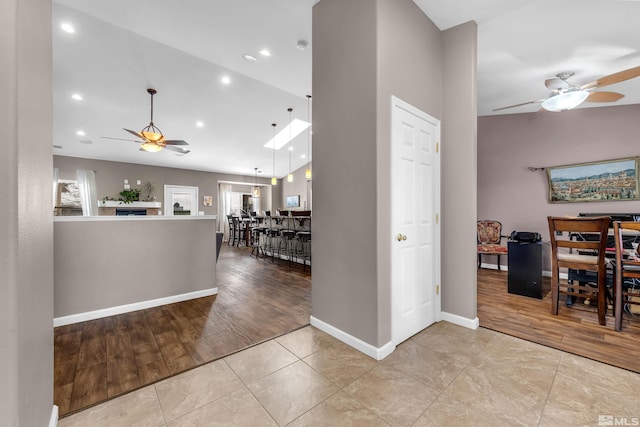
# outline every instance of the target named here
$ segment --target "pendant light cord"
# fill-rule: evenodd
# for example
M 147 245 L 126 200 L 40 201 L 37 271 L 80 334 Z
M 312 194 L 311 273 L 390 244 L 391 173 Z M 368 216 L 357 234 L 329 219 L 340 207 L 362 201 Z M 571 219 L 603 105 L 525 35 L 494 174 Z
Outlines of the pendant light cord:
M 307 122 L 309 123 L 308 134 L 308 149 L 307 158 L 308 160 L 307 169 L 310 170 L 310 163 L 311 159 L 310 152 L 310 137 L 311 131 L 312 125 L 311 127 L 310 112 L 310 103 L 312 96 L 310 95 L 306 95 L 308 102 L 308 113 Z
M 289 116 L 289 140 L 290 138 L 289 145 L 289 175 L 290 177 L 292 173 L 291 168 L 292 145 L 292 139 L 291 134 L 292 136 L 292 123 L 291 119 L 292 115 L 292 109 L 293 111 L 292 107 L 288 108 Z
M 275 164 L 276 153 L 275 146 L 275 133 L 276 123 L 272 123 L 273 134 L 272 139 L 272 149 L 273 151 L 272 156 L 273 160 L 272 179 L 272 185 L 276 177 Z

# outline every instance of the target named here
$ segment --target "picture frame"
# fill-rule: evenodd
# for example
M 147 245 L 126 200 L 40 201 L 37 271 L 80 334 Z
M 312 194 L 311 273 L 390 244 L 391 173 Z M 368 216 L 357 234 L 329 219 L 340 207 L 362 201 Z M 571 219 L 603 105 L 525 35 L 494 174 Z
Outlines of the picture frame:
M 212 206 L 213 197 L 211 196 L 203 196 L 203 206 Z
M 286 197 L 286 208 L 295 208 L 300 207 L 300 195 L 291 195 Z
M 549 188 L 549 202 L 554 203 L 561 203 L 607 201 L 627 201 L 638 200 L 638 157 L 627 158 L 569 165 L 546 168 L 547 172 Z

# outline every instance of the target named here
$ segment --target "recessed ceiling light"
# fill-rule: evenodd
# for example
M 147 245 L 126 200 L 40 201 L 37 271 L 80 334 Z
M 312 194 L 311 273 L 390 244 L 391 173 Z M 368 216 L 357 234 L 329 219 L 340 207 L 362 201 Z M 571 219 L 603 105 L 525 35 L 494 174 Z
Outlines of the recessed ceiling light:
M 231 80 L 230 77 L 226 76 L 224 76 L 221 78 L 221 82 L 224 84 L 230 84 Z
M 197 121 L 196 123 L 196 127 L 200 128 L 204 127 L 204 123 L 201 121 Z
M 306 156 L 307 155 L 303 154 L 301 156 L 302 159 L 306 158 Z
M 84 98 L 80 95 L 81 94 L 75 93 L 71 95 L 72 99 L 79 101 L 80 101 Z
M 253 62 L 258 60 L 257 59 L 255 56 L 249 54 L 246 54 L 242 55 L 242 56 L 245 60 Z
M 264 56 L 268 57 L 272 55 L 271 54 L 269 50 L 267 49 L 262 49 L 258 52 L 263 56 Z
M 75 33 L 75 29 L 74 28 L 71 24 L 67 23 L 62 23 L 60 26 L 61 29 L 66 32 L 71 34 Z
M 293 146 L 291 146 L 287 149 L 289 149 L 289 151 L 293 151 Z
M 78 130 L 76 133 L 76 135 L 80 136 L 84 136 L 87 134 L 82 130 Z

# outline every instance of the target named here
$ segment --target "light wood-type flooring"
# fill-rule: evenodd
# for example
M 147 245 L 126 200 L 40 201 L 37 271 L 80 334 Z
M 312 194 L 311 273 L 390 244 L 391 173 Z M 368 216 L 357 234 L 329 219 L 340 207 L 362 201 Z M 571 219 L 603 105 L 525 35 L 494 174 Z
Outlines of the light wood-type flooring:
M 507 272 L 480 268 L 478 272 L 478 315 L 480 326 L 605 363 L 640 373 L 640 317 L 635 317 L 625 314 L 622 332 L 615 332 L 614 321 L 611 310 L 607 311 L 606 326 L 599 325 L 594 306 L 586 306 L 580 298 L 571 308 L 564 305 L 565 298 L 561 295 L 559 314 L 557 316 L 550 313 L 551 306 L 550 279 L 545 277 L 543 283 L 543 300 L 507 293 Z
M 249 256 L 250 248 L 230 248 L 224 243 L 217 266 L 218 295 L 60 327 L 54 328 L 54 402 L 63 416 L 230 354 L 264 341 L 308 325 L 311 312 L 311 277 L 309 267 L 304 273 L 301 265 L 289 267 L 285 261 L 275 263 Z

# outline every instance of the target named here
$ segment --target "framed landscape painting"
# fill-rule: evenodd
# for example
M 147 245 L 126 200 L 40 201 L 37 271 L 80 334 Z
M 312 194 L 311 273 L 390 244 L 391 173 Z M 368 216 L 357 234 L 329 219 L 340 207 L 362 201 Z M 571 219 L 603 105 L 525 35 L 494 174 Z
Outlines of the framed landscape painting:
M 549 200 L 553 203 L 638 200 L 638 181 L 637 177 L 638 165 L 638 158 L 628 158 L 613 160 L 579 164 L 547 168 L 549 187 Z

